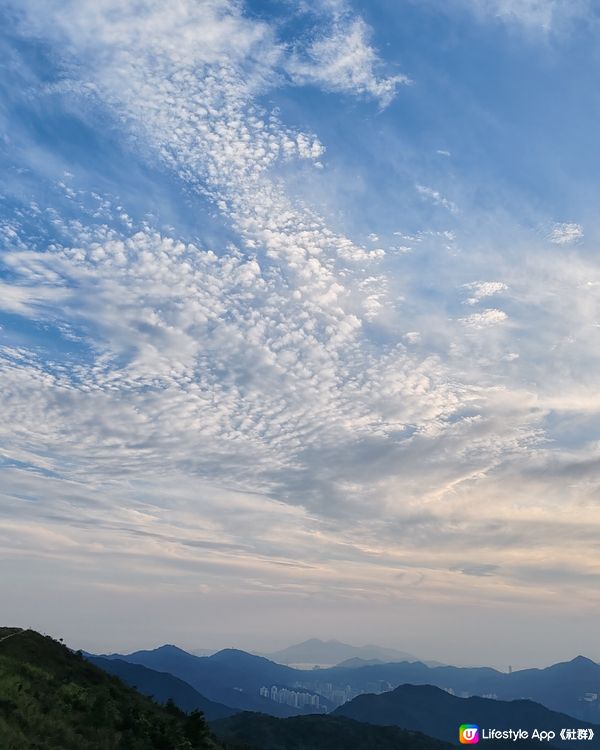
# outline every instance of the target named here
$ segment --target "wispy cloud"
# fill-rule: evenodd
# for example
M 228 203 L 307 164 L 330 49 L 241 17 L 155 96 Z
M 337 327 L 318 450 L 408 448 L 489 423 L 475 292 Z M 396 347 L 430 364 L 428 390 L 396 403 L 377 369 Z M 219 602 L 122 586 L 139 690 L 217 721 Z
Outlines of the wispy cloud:
M 411 84 L 410 78 L 403 74 L 398 74 L 385 76 L 378 73 L 381 63 L 369 40 L 369 30 L 363 19 L 344 16 L 335 20 L 331 28 L 316 38 L 305 48 L 295 52 L 287 63 L 286 68 L 295 81 L 299 83 L 318 85 L 326 90 L 357 94 L 375 99 L 385 108 L 395 96 L 398 86 Z
M 458 213 L 458 208 L 455 203 L 444 196 L 438 191 L 430 187 L 419 184 L 417 184 L 416 189 L 419 194 L 433 203 L 446 209 L 452 213 Z
M 589 0 L 459 0 L 466 2 L 477 12 L 511 22 L 516 22 L 533 28 L 537 28 L 548 31 L 567 18 L 584 17 L 592 12 Z

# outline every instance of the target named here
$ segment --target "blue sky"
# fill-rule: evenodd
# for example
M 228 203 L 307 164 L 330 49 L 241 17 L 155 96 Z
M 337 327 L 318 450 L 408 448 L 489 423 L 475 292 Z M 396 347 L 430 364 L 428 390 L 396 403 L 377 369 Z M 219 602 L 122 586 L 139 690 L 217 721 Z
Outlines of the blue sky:
M 468 0 L 404 2 L 182 0 L 165 8 L 158 2 L 28 0 L 2 7 L 0 131 L 0 429 L 2 596 L 8 620 L 53 632 L 91 650 L 134 648 L 168 641 L 195 648 L 235 645 L 262 650 L 312 636 L 387 643 L 426 657 L 461 663 L 535 664 L 597 652 L 600 511 L 598 504 L 600 281 L 598 262 L 598 12 L 586 0 Z

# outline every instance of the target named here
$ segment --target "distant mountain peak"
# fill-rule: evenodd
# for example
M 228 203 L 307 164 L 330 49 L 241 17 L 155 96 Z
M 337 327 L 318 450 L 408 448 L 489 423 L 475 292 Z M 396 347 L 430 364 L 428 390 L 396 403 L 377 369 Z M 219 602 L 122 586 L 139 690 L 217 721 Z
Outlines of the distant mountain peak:
M 250 662 L 269 662 L 270 660 L 263 656 L 250 653 L 239 649 L 231 648 L 227 648 L 216 652 L 210 656 L 208 658 L 214 661 L 235 661 L 239 662 L 243 661 Z
M 287 664 L 294 664 L 335 665 L 348 660 L 357 658 L 365 660 L 377 659 L 385 662 L 404 661 L 416 661 L 415 657 L 408 653 L 393 649 L 375 645 L 355 646 L 334 639 L 326 640 L 311 638 L 282 650 L 264 655 L 269 659 L 278 663 Z
M 582 655 L 577 655 L 571 662 L 571 663 L 578 664 L 590 664 L 598 666 L 597 662 L 596 662 L 589 658 Z
M 600 665 L 591 659 L 582 655 L 578 655 L 570 661 L 560 662 L 547 667 L 546 670 L 562 671 L 576 669 L 583 670 L 596 670 L 600 669 Z
M 173 644 L 165 644 L 153 649 L 146 650 L 135 652 L 136 653 L 140 653 L 151 652 L 158 655 L 159 654 L 164 656 L 169 655 L 180 655 L 190 656 L 189 652 L 188 652 Z

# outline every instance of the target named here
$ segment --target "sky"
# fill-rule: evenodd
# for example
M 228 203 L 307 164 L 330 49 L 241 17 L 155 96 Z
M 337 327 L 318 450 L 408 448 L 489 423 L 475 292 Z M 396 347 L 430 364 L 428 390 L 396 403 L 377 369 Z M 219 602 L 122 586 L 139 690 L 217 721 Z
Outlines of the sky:
M 0 5 L 0 609 L 2 624 L 34 627 L 91 651 L 126 651 L 173 642 L 187 649 L 237 647 L 267 652 L 310 637 L 387 645 L 450 664 L 545 665 L 581 654 L 600 660 L 600 327 L 599 202 L 600 12 L 594 0 L 212 0 L 1 0 Z

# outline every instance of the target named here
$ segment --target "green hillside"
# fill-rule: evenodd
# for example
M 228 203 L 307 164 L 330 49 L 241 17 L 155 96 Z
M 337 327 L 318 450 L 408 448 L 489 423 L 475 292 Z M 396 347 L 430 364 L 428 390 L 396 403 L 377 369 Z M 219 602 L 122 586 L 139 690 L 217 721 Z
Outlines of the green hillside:
M 0 747 L 4 750 L 215 750 L 220 747 L 211 737 L 202 715 L 196 712 L 187 716 L 173 705 L 162 707 L 123 684 L 120 680 L 101 670 L 53 639 L 28 630 L 24 631 L 14 628 L 0 628 Z

